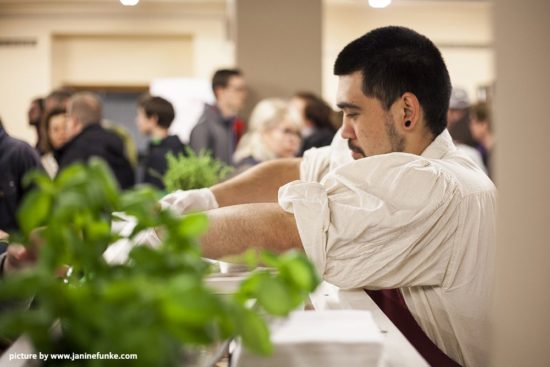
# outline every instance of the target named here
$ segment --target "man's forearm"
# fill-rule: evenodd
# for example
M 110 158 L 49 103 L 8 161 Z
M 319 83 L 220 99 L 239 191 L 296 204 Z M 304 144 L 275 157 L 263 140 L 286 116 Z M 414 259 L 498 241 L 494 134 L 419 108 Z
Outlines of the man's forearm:
M 208 232 L 201 238 L 201 247 L 203 256 L 215 259 L 225 256 L 239 254 L 250 248 L 266 249 L 276 252 L 283 252 L 290 249 L 303 249 L 295 221 L 294 216 L 284 211 L 277 203 L 260 203 L 258 204 L 245 204 L 212 210 L 208 212 L 209 222 Z
M 289 159 L 278 159 L 262 163 L 227 181 L 212 187 L 211 189 L 220 207 L 246 203 L 277 202 L 278 188 L 287 183 L 299 179 L 300 158 L 291 158 Z

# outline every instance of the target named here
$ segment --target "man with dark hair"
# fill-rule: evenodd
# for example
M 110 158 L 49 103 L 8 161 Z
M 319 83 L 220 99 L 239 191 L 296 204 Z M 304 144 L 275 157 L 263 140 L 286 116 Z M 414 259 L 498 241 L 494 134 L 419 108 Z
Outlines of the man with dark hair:
M 148 150 L 143 162 L 144 172 L 142 182 L 151 184 L 161 189 L 165 188 L 161 178 L 165 173 L 167 169 L 166 155 L 170 152 L 176 156 L 179 154 L 185 154 L 185 147 L 176 135 L 168 135 L 168 130 L 175 117 L 174 109 L 171 103 L 165 99 L 160 97 L 146 95 L 138 101 L 138 111 L 136 121 L 139 131 L 151 139 L 148 146 Z
M 243 107 L 246 100 L 247 92 L 245 81 L 239 69 L 223 69 L 215 72 L 212 81 L 212 88 L 217 102 L 214 106 L 206 105 L 203 114 L 199 119 L 196 126 L 192 129 L 190 137 L 190 146 L 197 152 L 203 150 L 207 150 L 216 158 L 230 165 L 233 164 L 232 158 L 238 138 L 237 133 L 238 124 L 237 114 Z
M 488 364 L 489 316 L 495 242 L 496 189 L 489 178 L 469 159 L 456 149 L 446 128 L 446 115 L 451 87 L 449 75 L 440 52 L 430 40 L 412 30 L 401 27 L 385 27 L 373 30 L 347 45 L 338 56 L 333 70 L 339 78 L 337 103 L 344 113 L 342 129 L 330 146 L 307 151 L 302 159 L 283 159 L 263 163 L 230 180 L 207 189 L 177 192 L 164 197 L 160 204 L 181 213 L 191 210 L 209 210 L 209 229 L 201 240 L 202 255 L 213 258 L 239 253 L 250 247 L 284 251 L 290 249 L 303 249 L 324 279 L 342 288 L 365 288 L 431 365 L 440 366 L 452 365 L 483 366 Z
M 86 163 L 92 156 L 102 158 L 110 167 L 122 189 L 130 188 L 135 182 L 134 172 L 125 154 L 122 140 L 115 134 L 101 127 L 102 111 L 101 101 L 95 94 L 87 92 L 80 92 L 72 96 L 68 101 L 67 114 L 67 131 L 68 141 L 62 148 L 55 152 L 60 171 L 76 161 Z

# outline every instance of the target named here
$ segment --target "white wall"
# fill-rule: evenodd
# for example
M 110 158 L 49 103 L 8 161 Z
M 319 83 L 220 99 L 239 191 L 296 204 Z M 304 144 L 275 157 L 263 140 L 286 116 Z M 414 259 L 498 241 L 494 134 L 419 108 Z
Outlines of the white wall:
M 85 2 L 69 1 L 51 2 L 38 1 L 34 2 L 16 2 L 0 3 L 0 38 L 7 39 L 29 37 L 38 40 L 36 47 L 0 47 L 0 115 L 9 133 L 32 143 L 36 140 L 34 130 L 27 125 L 26 112 L 32 97 L 47 94 L 52 88 L 57 87 L 52 64 L 53 39 L 57 36 L 146 35 L 156 36 L 187 37 L 192 40 L 192 70 L 188 74 L 209 79 L 214 70 L 220 67 L 233 66 L 234 60 L 233 48 L 226 39 L 225 18 L 225 3 L 218 1 L 190 2 L 144 2 L 135 8 L 126 8 L 115 2 Z M 107 65 L 96 65 L 95 75 L 103 73 L 112 76 Z M 118 80 L 122 84 L 135 84 L 136 80 Z M 170 75 L 175 77 L 188 75 Z
M 324 19 L 323 82 L 323 97 L 334 104 L 337 84 L 337 78 L 332 75 L 333 63 L 340 50 L 352 40 L 377 27 L 392 25 L 405 26 L 413 29 L 427 36 L 439 47 L 447 64 L 453 85 L 465 87 L 473 100 L 475 96 L 475 91 L 478 86 L 491 83 L 494 78 L 493 53 L 490 15 L 492 6 L 488 2 L 416 1 L 402 2 L 396 1 L 386 9 L 374 9 L 369 7 L 366 1 L 327 0 L 325 4 Z
M 547 65 L 550 55 L 550 23 L 547 18 L 550 13 L 550 2 L 546 0 L 496 0 L 495 5 L 495 34 L 497 59 L 496 68 L 498 79 L 495 101 L 497 125 L 496 162 L 496 174 L 499 190 L 497 233 L 498 238 L 496 270 L 497 280 L 492 319 L 494 325 L 492 366 L 548 366 L 550 362 L 550 230 L 549 222 L 550 194 L 550 172 L 548 159 L 550 155 L 550 124 L 546 118 L 550 96 L 550 73 Z
M 0 38 L 27 37 L 35 38 L 38 42 L 36 47 L 0 47 L 0 114 L 10 134 L 35 142 L 34 132 L 27 124 L 26 111 L 31 99 L 36 96 L 47 94 L 58 82 L 53 71 L 52 58 L 53 38 L 57 36 L 102 35 L 167 35 L 189 37 L 192 41 L 192 76 L 208 78 L 217 67 L 233 66 L 235 58 L 234 46 L 227 39 L 226 6 L 222 0 L 187 1 L 144 1 L 137 8 L 124 8 L 115 1 L 78 1 L 60 0 L 53 2 L 35 0 L 22 2 L 0 2 Z M 323 20 L 323 69 L 322 73 L 323 95 L 327 100 L 333 102 L 335 97 L 337 80 L 332 74 L 332 65 L 338 53 L 347 43 L 375 27 L 393 24 L 408 26 L 428 36 L 440 47 L 448 65 L 453 83 L 466 87 L 472 97 L 476 88 L 492 81 L 494 77 L 492 41 L 490 22 L 491 4 L 471 1 L 463 2 L 446 2 L 423 1 L 397 2 L 387 9 L 371 9 L 363 2 L 347 0 L 325 0 Z M 99 67 L 96 74 L 104 70 Z
M 54 36 L 52 46 L 52 77 L 53 85 L 133 85 L 147 86 L 154 78 L 193 75 L 193 39 L 189 36 L 153 35 L 137 35 L 72 35 Z

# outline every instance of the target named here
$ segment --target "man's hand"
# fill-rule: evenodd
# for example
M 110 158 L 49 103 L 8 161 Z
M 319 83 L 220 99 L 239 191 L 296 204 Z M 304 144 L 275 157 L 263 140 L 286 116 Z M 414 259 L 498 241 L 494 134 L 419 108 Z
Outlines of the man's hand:
M 0 241 L 7 240 L 9 236 L 9 234 L 1 230 L 0 231 Z
M 26 247 L 20 244 L 10 244 L 7 249 L 6 260 L 5 258 L 3 269 L 4 275 L 15 271 L 19 271 L 33 265 L 37 261 L 39 249 L 41 247 L 44 241 L 41 237 L 42 228 L 40 228 L 35 230 L 30 234 L 29 245 Z
M 159 201 L 160 206 L 164 209 L 168 208 L 178 215 L 181 215 L 193 211 L 204 211 L 218 208 L 219 206 L 214 195 L 210 189 L 204 188 L 203 189 L 185 190 L 179 190 L 165 196 Z
M 4 264 L 4 273 L 7 274 L 16 271 L 20 270 L 29 266 L 36 261 L 36 255 L 30 251 L 22 245 L 18 244 L 12 244 L 8 246 L 6 258 Z

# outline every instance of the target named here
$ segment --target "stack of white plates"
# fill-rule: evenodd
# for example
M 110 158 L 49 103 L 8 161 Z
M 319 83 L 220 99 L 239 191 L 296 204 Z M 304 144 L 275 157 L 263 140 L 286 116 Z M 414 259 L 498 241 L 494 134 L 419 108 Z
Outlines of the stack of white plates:
M 359 366 L 363 367 L 380 365 L 383 349 L 383 336 L 374 321 L 369 311 L 340 310 L 336 311 L 297 311 L 291 314 L 288 318 L 271 325 L 271 338 L 274 345 L 274 353 L 269 357 L 260 357 L 240 348 L 235 354 L 232 365 L 238 367 L 290 367 Z

